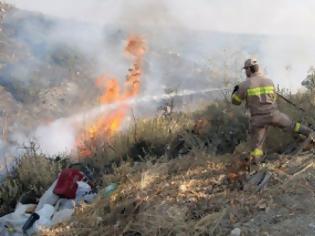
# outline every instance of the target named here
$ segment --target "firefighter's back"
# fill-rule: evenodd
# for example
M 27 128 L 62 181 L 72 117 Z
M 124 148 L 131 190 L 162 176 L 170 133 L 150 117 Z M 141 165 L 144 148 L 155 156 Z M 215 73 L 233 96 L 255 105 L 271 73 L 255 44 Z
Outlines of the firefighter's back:
M 273 82 L 262 74 L 258 73 L 257 74 L 246 80 L 247 88 L 246 95 L 247 105 L 249 109 L 252 116 L 258 115 L 262 115 L 266 114 L 271 113 L 277 109 L 276 100 L 276 93 Z

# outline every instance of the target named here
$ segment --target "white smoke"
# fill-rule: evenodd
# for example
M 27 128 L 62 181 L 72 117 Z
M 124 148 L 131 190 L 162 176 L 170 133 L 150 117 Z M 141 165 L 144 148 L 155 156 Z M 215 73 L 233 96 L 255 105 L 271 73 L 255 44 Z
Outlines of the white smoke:
M 50 39 L 76 45 L 86 54 L 93 55 L 101 73 L 105 71 L 112 73 L 122 80 L 130 63 L 122 54 L 123 43 L 114 38 L 112 42 L 104 44 L 104 36 L 108 35 L 107 27 L 114 27 L 118 35 L 120 30 L 133 33 L 145 34 L 150 40 L 149 47 L 159 46 L 159 50 L 169 50 L 175 47 L 175 52 L 169 52 L 173 55 L 177 53 L 187 58 L 187 65 L 175 67 L 171 72 L 177 76 L 163 78 L 166 74 L 161 73 L 166 69 L 164 65 L 156 63 L 157 59 L 153 56 L 152 61 L 146 62 L 150 68 L 146 72 L 146 93 L 162 93 L 164 83 L 180 84 L 184 80 L 187 87 L 194 86 L 199 82 L 183 79 L 188 68 L 194 70 L 194 63 L 212 58 L 216 59 L 214 64 L 223 64 L 223 56 L 217 57 L 216 50 L 220 50 L 225 47 L 238 51 L 245 55 L 257 56 L 269 76 L 280 86 L 294 90 L 298 89 L 309 67 L 315 64 L 315 47 L 312 42 L 315 35 L 312 29 L 315 24 L 315 3 L 311 0 L 292 1 L 282 0 L 275 1 L 269 0 L 262 1 L 258 0 L 158 0 L 57 0 L 53 1 L 43 0 L 6 0 L 20 8 L 40 12 L 47 15 L 93 24 L 93 27 L 85 28 L 59 24 L 49 35 Z M 68 150 L 75 144 L 75 128 L 65 119 L 60 119 L 48 126 L 40 126 L 35 133 L 44 151 L 51 154 Z M 225 32 L 225 38 L 216 38 L 216 34 L 207 34 L 211 31 Z M 236 71 L 240 69 L 244 59 L 240 57 L 233 67 Z M 196 39 L 196 31 L 205 33 L 201 40 Z M 239 38 L 235 38 L 235 34 L 239 34 Z
M 6 171 L 10 171 L 13 164 L 15 164 L 16 157 L 19 157 L 23 152 L 23 145 L 27 145 L 27 142 L 29 142 L 29 139 L 23 133 L 19 132 L 9 132 L 9 136 L 4 139 L 0 138 L 0 182 L 1 180 L 3 175 L 4 175 L 8 172 Z
M 7 2 L 15 5 L 20 8 L 35 11 L 54 16 L 101 23 L 102 24 L 110 23 L 117 24 L 117 20 L 123 20 L 127 23 L 132 20 L 134 24 L 141 22 L 149 24 L 162 24 L 173 25 L 176 20 L 181 21 L 185 27 L 192 29 L 205 30 L 212 30 L 237 33 L 262 34 L 287 34 L 294 35 L 299 34 L 306 35 L 315 34 L 311 32 L 314 25 L 315 18 L 314 16 L 315 2 L 311 0 L 292 1 L 282 0 L 275 1 L 271 0 L 259 1 L 261 0 L 237 0 L 233 1 L 227 0 L 173 0 L 169 1 L 139 0 L 127 1 L 129 0 L 108 0 L 104 1 L 98 0 L 56 0 L 52 2 L 47 0 L 7 0 Z M 173 22 L 169 22 L 163 13 L 170 12 L 174 17 Z M 136 12 L 139 14 L 130 14 Z
M 46 126 L 41 126 L 37 128 L 34 135 L 39 145 L 41 150 L 46 154 L 52 156 L 66 152 L 68 153 L 72 151 L 72 150 L 75 145 L 75 131 L 74 127 L 68 120 L 64 119 L 59 119 Z
M 240 34 L 265 35 L 267 37 L 251 53 L 261 55 L 263 66 L 267 68 L 269 75 L 282 87 L 298 89 L 300 82 L 305 77 L 306 71 L 311 65 L 315 64 L 313 40 L 315 34 L 312 29 L 315 24 L 315 2 L 311 0 L 294 1 L 280 0 L 276 1 L 270 0 L 237 0 L 233 1 L 225 0 L 173 0 L 169 1 L 141 0 L 108 0 L 104 1 L 98 0 L 58 0 L 54 1 L 42 0 L 10 0 L 6 1 L 21 8 L 41 12 L 48 15 L 77 20 L 91 22 L 103 25 L 124 25 L 132 29 L 137 29 L 141 31 L 141 26 L 152 26 L 152 34 L 159 36 L 160 27 L 179 27 L 191 30 L 216 31 Z M 206 46 L 208 42 L 203 42 L 201 46 Z M 170 35 L 170 41 L 175 41 Z M 287 68 L 290 68 L 289 76 Z M 246 36 L 244 40 L 246 45 Z
M 298 35 L 306 35 L 315 34 L 310 32 L 313 27 L 315 20 L 314 14 L 315 2 L 311 0 L 292 1 L 282 0 L 275 1 L 271 0 L 259 1 L 261 0 L 236 0 L 232 1 L 228 0 L 173 0 L 168 2 L 172 11 L 183 24 L 190 28 L 204 30 L 214 30 L 228 32 L 250 34 L 262 34 L 273 35 L 277 34 Z
M 178 93 L 169 94 L 165 94 L 150 96 L 145 96 L 127 100 L 126 101 L 103 105 L 98 106 L 88 111 L 83 112 L 72 116 L 71 117 L 58 119 L 48 125 L 44 125 L 37 128 L 34 134 L 36 141 L 44 152 L 49 155 L 52 156 L 66 152 L 71 152 L 75 153 L 76 137 L 79 131 L 78 127 L 82 128 L 86 122 L 90 121 L 102 115 L 105 116 L 110 111 L 118 107 L 122 104 L 127 104 L 131 107 L 134 107 L 138 105 L 142 105 L 151 106 L 154 102 L 158 102 L 162 100 L 176 97 L 180 97 L 198 94 L 204 94 L 214 92 L 220 92 L 229 88 L 213 88 L 211 89 L 206 89 L 197 91 L 189 90 L 184 90 Z
M 315 64 L 315 50 L 314 39 L 313 37 L 299 36 L 281 36 L 279 37 L 275 37 L 266 41 L 261 48 L 262 53 L 263 63 L 266 69 L 268 75 L 272 78 L 275 83 L 280 85 L 280 87 L 288 89 L 295 93 L 301 86 L 302 80 L 306 77 L 308 69 Z

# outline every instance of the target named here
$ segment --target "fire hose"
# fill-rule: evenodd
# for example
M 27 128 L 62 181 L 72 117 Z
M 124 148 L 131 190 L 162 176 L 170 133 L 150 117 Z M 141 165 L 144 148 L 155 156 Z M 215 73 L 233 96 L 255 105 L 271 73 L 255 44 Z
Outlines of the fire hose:
M 277 96 L 284 100 L 286 102 L 294 107 L 299 110 L 303 112 L 304 113 L 306 112 L 305 109 L 304 109 L 301 107 L 300 107 L 296 104 L 284 96 L 278 92 L 276 92 Z
M 313 124 L 315 123 L 315 120 L 313 116 L 311 116 L 307 115 L 306 110 L 296 104 L 281 94 L 277 92 L 276 91 L 277 96 L 284 100 L 286 102 L 291 105 L 295 108 L 303 113 L 302 120 L 302 122 L 307 122 L 310 126 L 315 128 Z M 308 123 L 307 121 L 308 119 Z

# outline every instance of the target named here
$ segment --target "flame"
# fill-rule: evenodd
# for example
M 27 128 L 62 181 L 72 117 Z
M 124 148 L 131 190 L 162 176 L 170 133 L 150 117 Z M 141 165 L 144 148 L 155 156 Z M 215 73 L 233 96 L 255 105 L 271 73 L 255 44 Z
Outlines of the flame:
M 103 105 L 118 102 L 120 105 L 112 111 L 104 116 L 99 117 L 95 120 L 87 125 L 87 126 L 80 134 L 77 139 L 77 147 L 79 151 L 79 157 L 84 157 L 91 156 L 98 140 L 108 139 L 119 131 L 130 109 L 129 105 L 122 102 L 135 97 L 140 93 L 141 85 L 142 70 L 143 58 L 147 49 L 146 43 L 140 36 L 130 36 L 127 41 L 125 48 L 125 54 L 133 59 L 133 64 L 128 70 L 125 83 L 122 88 L 115 76 L 105 74 L 96 79 L 95 85 L 102 90 L 102 94 L 98 99 L 99 104 Z

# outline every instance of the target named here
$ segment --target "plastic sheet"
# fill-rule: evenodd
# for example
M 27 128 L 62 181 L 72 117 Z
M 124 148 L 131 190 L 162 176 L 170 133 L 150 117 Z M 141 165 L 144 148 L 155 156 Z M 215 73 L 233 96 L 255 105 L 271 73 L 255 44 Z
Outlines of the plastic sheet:
M 81 181 L 77 181 L 78 187 L 76 194 L 76 199 L 67 199 L 61 198 L 54 194 L 53 190 L 57 182 L 57 179 L 42 196 L 35 210 L 35 211 L 40 217 L 28 231 L 26 232 L 30 235 L 42 229 L 51 227 L 56 224 L 70 220 L 74 212 L 75 207 L 76 203 L 80 203 L 82 201 L 89 203 L 95 199 L 96 195 L 95 193 L 91 193 L 91 186 L 85 182 Z M 24 204 L 18 203 L 14 212 L 0 218 L 0 236 L 23 236 L 22 228 L 23 226 L 31 215 L 31 214 L 26 213 L 29 209 L 33 208 L 37 205 L 31 204 Z

